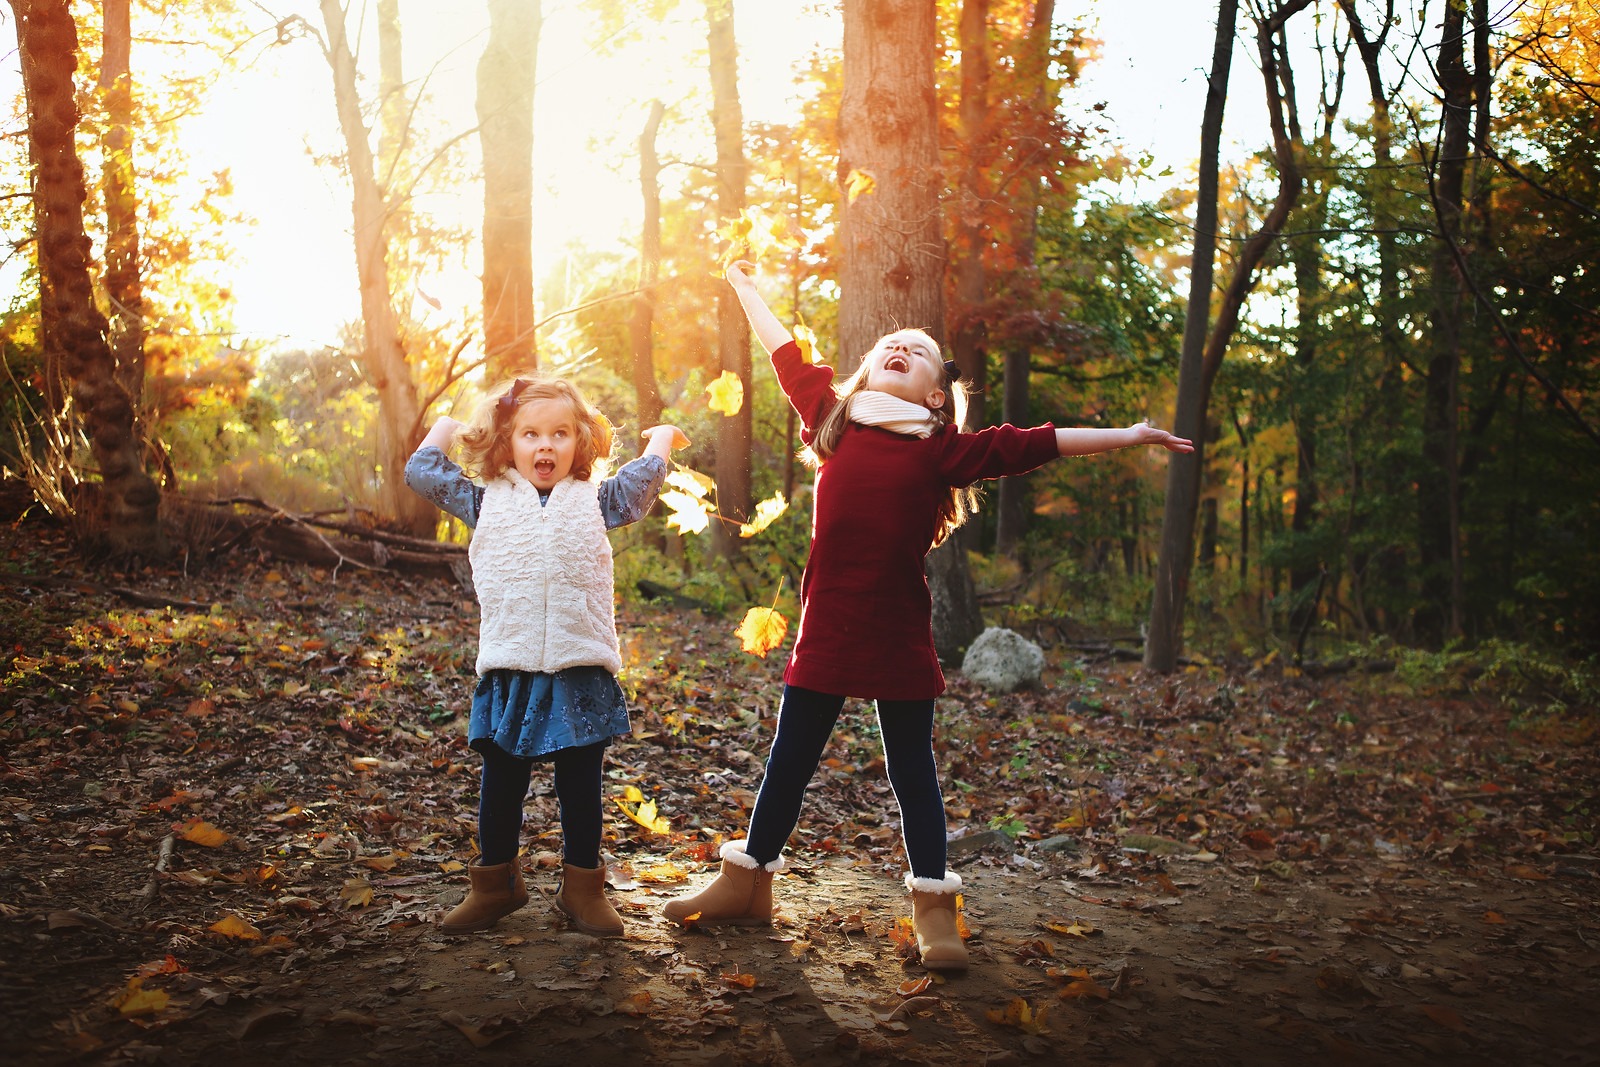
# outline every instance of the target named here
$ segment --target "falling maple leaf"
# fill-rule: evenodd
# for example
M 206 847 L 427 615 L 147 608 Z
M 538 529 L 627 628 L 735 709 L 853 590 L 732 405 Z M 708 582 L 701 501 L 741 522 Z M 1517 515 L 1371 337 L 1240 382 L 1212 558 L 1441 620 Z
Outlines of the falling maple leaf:
M 817 339 L 815 333 L 803 323 L 799 323 L 794 329 L 792 335 L 799 349 L 804 360 L 808 364 L 815 364 L 820 362 L 820 354 L 817 349 Z
M 731 263 L 744 259 L 757 260 L 772 252 L 798 249 L 800 240 L 790 232 L 787 217 L 779 216 L 770 219 L 756 209 L 746 209 L 741 215 L 717 230 L 717 236 L 728 242 L 719 265 L 724 269 Z
M 654 800 L 642 800 L 635 809 L 630 809 L 625 801 L 618 799 L 617 804 L 628 818 L 649 831 L 664 835 L 670 833 L 671 828 L 669 819 L 658 815 L 657 805 Z
M 783 493 L 779 491 L 772 496 L 760 502 L 757 506 L 752 521 L 740 525 L 740 537 L 749 538 L 762 532 L 784 513 L 788 505 Z
M 719 376 L 706 387 L 709 408 L 727 417 L 737 415 L 744 405 L 744 384 L 741 378 L 731 371 L 724 370 Z
M 670 513 L 667 518 L 667 526 L 676 528 L 680 533 L 702 533 L 709 525 L 712 513 L 712 507 L 708 502 L 680 491 L 668 491 L 659 495 L 659 501 L 669 509 Z
M 666 484 L 697 499 L 703 499 L 715 491 L 715 483 L 713 479 L 688 467 L 678 466 L 665 477 Z
M 875 191 L 876 180 L 872 172 L 863 170 L 851 170 L 846 183 L 847 201 L 852 205 L 860 196 L 869 195 Z
M 765 658 L 766 654 L 780 645 L 786 633 L 788 624 L 785 617 L 771 608 L 757 606 L 749 609 L 736 632 L 741 641 L 742 650 Z

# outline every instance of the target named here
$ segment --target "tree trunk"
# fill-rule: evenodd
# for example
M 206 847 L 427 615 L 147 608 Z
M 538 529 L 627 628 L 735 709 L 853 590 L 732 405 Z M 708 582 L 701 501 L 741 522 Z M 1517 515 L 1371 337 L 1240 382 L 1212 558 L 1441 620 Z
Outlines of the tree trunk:
M 355 65 L 339 0 L 319 0 L 327 34 L 326 54 L 333 76 L 336 106 L 344 139 L 353 191 L 353 227 L 363 323 L 362 368 L 374 388 L 379 402 L 378 511 L 381 521 L 401 531 L 420 536 L 435 529 L 435 507 L 404 485 L 404 466 L 421 435 L 422 410 L 400 339 L 389 284 L 384 193 L 377 180 L 368 131 L 362 120 Z
M 753 388 L 749 325 L 731 289 L 723 285 L 717 294 L 718 355 L 720 371 L 736 374 L 745 387 L 745 402 L 737 413 L 719 420 L 715 471 L 719 512 L 729 520 L 743 521 L 749 518 L 752 502 L 750 462 L 753 430 Z M 743 143 L 743 123 L 738 84 L 737 53 L 732 0 L 705 0 L 714 131 L 716 148 L 717 206 L 720 225 L 740 217 L 746 208 L 747 168 Z M 736 529 L 718 522 L 715 541 L 718 551 L 728 556 L 741 548 Z
M 27 94 L 30 148 L 36 166 L 33 185 L 42 314 L 53 326 L 44 334 L 48 360 L 61 368 L 86 431 L 101 480 L 95 507 L 82 528 L 92 547 L 120 556 L 157 556 L 166 551 L 159 522 L 159 492 L 143 468 L 132 397 L 118 379 L 116 360 L 107 339 L 108 326 L 96 305 L 89 267 L 91 245 L 84 226 L 85 173 L 73 139 L 80 118 L 73 85 L 78 49 L 77 33 L 66 0 L 9 0 L 17 22 L 18 49 Z
M 656 378 L 653 356 L 653 325 L 656 289 L 659 276 L 661 255 L 661 203 L 659 183 L 660 165 L 656 139 L 665 108 L 660 100 L 653 100 L 639 140 L 639 174 L 643 211 L 637 291 L 632 300 L 629 329 L 632 352 L 632 379 L 639 432 L 660 423 L 663 406 Z M 645 526 L 646 541 L 664 551 L 679 539 L 669 540 L 657 519 Z
M 484 178 L 483 263 L 483 310 L 485 354 L 491 379 L 501 379 L 537 366 L 532 264 L 533 122 L 537 56 L 542 26 L 541 0 L 489 0 L 490 35 L 477 69 L 476 111 L 479 119 Z
M 983 179 L 982 162 L 987 153 L 989 61 L 988 50 L 988 22 L 989 0 L 964 0 L 959 27 L 961 93 L 958 116 L 962 163 L 958 190 L 954 201 L 956 246 L 951 250 L 954 300 L 949 328 L 951 355 L 974 395 L 966 417 L 966 429 L 974 430 L 987 425 L 987 355 L 984 348 L 985 326 L 982 307 L 987 296 L 983 251 L 989 239 L 984 224 L 984 206 L 988 199 Z
M 105 111 L 105 130 L 101 144 L 104 158 L 102 174 L 107 233 L 106 240 L 104 285 L 109 304 L 109 342 L 115 360 L 117 380 L 127 392 L 137 417 L 143 391 L 145 370 L 143 312 L 135 172 L 133 165 L 133 105 L 130 60 L 131 34 L 129 0 L 105 0 L 103 10 L 103 48 L 99 85 Z
M 399 13 L 399 0 L 377 0 L 377 23 L 379 51 L 379 108 L 378 157 L 380 169 L 380 183 L 386 188 L 393 188 L 394 169 L 403 149 L 407 128 L 407 102 L 404 85 L 401 23 Z
M 1024 51 L 1018 58 L 1019 71 L 1032 88 L 1031 108 L 1039 114 L 1053 106 L 1046 90 L 1055 0 L 1038 0 Z M 1002 421 L 1021 426 L 1030 424 L 1031 342 L 1013 341 L 1007 345 L 1003 366 Z M 999 480 L 996 552 L 1006 556 L 1016 557 L 1027 529 L 1026 478 L 1012 477 Z M 1035 269 L 1038 219 L 1041 199 L 1038 180 L 1027 182 L 1017 204 L 1021 217 L 1016 245 L 1020 272 L 1031 276 Z
M 1194 453 L 1170 455 L 1158 564 L 1144 658 L 1146 668 L 1169 674 L 1176 666 L 1182 643 L 1182 621 L 1204 444 L 1205 402 L 1202 358 L 1209 320 L 1218 210 L 1218 162 L 1221 131 L 1239 0 L 1220 0 L 1206 102 L 1202 121 L 1194 236 L 1173 432 L 1196 442 Z
M 1258 230 L 1244 243 L 1206 341 L 1199 369 L 1199 382 L 1185 398 L 1186 368 L 1180 356 L 1179 394 L 1174 432 L 1195 441 L 1195 451 L 1188 455 L 1174 454 L 1170 463 L 1159 564 L 1144 662 L 1147 668 L 1169 674 L 1175 667 L 1182 643 L 1182 616 L 1191 562 L 1205 450 L 1202 438 L 1211 386 L 1238 323 L 1239 313 L 1254 284 L 1256 270 L 1277 238 L 1298 197 L 1302 180 L 1285 124 L 1285 104 L 1279 89 L 1279 37 L 1289 17 L 1308 6 L 1312 0 L 1285 0 L 1257 24 L 1257 42 L 1279 182 L 1276 198 Z M 1197 205 L 1197 222 L 1203 209 L 1210 213 L 1206 237 L 1215 246 L 1215 203 L 1207 209 Z M 1188 352 L 1190 320 L 1186 319 L 1184 353 Z M 1206 132 L 1203 124 L 1202 153 L 1206 150 Z M 1202 161 L 1202 184 L 1209 165 Z M 1200 244 L 1201 232 L 1197 224 L 1196 244 Z M 1191 285 L 1191 302 L 1198 295 Z
M 1460 324 L 1463 285 L 1451 245 L 1460 240 L 1465 172 L 1471 137 L 1473 83 L 1464 61 L 1465 0 L 1445 0 L 1438 63 L 1438 80 L 1442 95 L 1441 138 L 1430 181 L 1438 229 L 1431 264 L 1431 345 L 1424 386 L 1423 454 L 1436 476 L 1418 479 L 1419 544 L 1422 584 L 1420 628 L 1437 640 L 1462 632 L 1459 534 L 1460 494 L 1457 435 L 1461 339 Z M 1443 605 L 1449 613 L 1441 617 L 1437 609 Z
M 844 0 L 843 87 L 839 114 L 841 187 L 849 189 L 852 175 L 871 179 L 871 188 L 844 199 L 840 225 L 840 374 L 852 373 L 864 353 L 890 328 L 918 327 L 943 335 L 943 282 L 946 254 L 940 221 L 941 168 L 939 159 L 935 78 L 936 29 L 934 0 Z M 934 607 L 934 644 L 941 658 L 952 661 L 976 637 L 982 622 L 960 538 L 950 538 L 926 561 Z

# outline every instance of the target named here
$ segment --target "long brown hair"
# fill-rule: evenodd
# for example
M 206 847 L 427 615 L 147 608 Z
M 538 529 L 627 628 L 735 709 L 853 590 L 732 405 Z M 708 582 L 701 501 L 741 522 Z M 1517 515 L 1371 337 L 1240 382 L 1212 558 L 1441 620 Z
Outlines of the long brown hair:
M 577 387 L 563 379 L 531 377 L 508 379 L 495 386 L 480 404 L 467 428 L 459 433 L 457 439 L 462 449 L 463 469 L 487 481 L 497 478 L 513 465 L 511 430 L 518 408 L 525 404 L 541 400 L 562 400 L 570 405 L 577 439 L 571 476 L 578 480 L 589 480 L 600 462 L 610 457 L 613 436 L 610 424 L 600 413 L 589 405 Z
M 801 454 L 803 461 L 817 469 L 833 455 L 850 421 L 849 414 L 854 396 L 867 388 L 869 361 L 864 357 L 855 372 L 835 389 L 837 401 L 818 425 L 811 443 Z M 950 364 L 943 362 L 940 345 L 923 330 L 910 329 L 893 332 L 917 334 L 939 358 L 942 368 L 940 385 L 945 397 L 942 407 L 928 409 L 938 425 L 938 432 L 948 425 L 960 426 L 965 418 L 969 397 L 965 383 L 951 373 Z M 952 487 L 947 498 L 941 499 L 934 542 L 936 547 L 976 513 L 982 495 L 976 486 Z

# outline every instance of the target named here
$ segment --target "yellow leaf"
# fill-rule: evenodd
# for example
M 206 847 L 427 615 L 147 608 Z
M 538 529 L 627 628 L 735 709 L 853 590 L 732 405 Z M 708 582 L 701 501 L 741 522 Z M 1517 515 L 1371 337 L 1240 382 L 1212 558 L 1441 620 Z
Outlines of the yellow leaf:
M 876 182 L 875 177 L 870 171 L 858 170 L 851 170 L 847 180 L 847 201 L 852 204 L 861 196 L 870 194 L 874 192 Z
M 189 842 L 207 847 L 217 847 L 229 840 L 229 835 L 207 821 L 195 819 L 184 823 L 178 832 L 178 836 Z
M 774 609 L 759 606 L 750 608 L 736 631 L 736 636 L 740 638 L 743 651 L 762 657 L 780 645 L 786 633 L 788 620 Z
M 689 873 L 682 868 L 669 862 L 665 862 L 647 867 L 636 872 L 637 881 L 659 884 L 668 883 L 678 883 L 687 879 Z
M 262 932 L 240 917 L 231 913 L 226 913 L 223 918 L 211 925 L 208 929 L 228 937 L 243 940 L 261 940 Z
M 665 484 L 698 499 L 703 499 L 715 491 L 715 483 L 713 479 L 690 468 L 678 466 L 665 477 Z
M 159 1013 L 167 1007 L 170 999 L 166 992 L 159 990 L 146 990 L 142 988 L 143 979 L 137 977 L 130 980 L 126 986 L 111 998 L 110 1003 L 125 1017 Z
M 668 527 L 674 527 L 681 533 L 701 533 L 709 526 L 712 508 L 708 503 L 683 492 L 669 491 L 660 495 L 659 499 L 671 512 L 667 518 Z
M 796 326 L 793 332 L 793 336 L 806 363 L 815 364 L 820 362 L 820 355 L 817 350 L 817 341 L 815 333 L 807 326 L 802 323 Z
M 630 784 L 625 787 L 623 799 L 631 803 L 637 803 L 641 802 L 645 799 L 641 790 L 636 786 Z
M 762 532 L 784 513 L 787 507 L 787 502 L 781 491 L 769 498 L 760 502 L 751 521 L 740 526 L 740 536 L 746 538 L 752 537 Z
M 1014 1026 L 1029 1033 L 1036 1034 L 1043 1032 L 1048 1007 L 1039 1008 L 1036 1013 L 1023 998 L 1013 998 L 1003 1009 L 986 1009 L 986 1017 L 992 1022 L 1003 1025 Z
M 744 400 L 744 384 L 741 378 L 731 371 L 724 370 L 706 389 L 709 397 L 708 408 L 729 418 L 735 415 L 742 409 Z
M 401 856 L 392 855 L 366 857 L 361 860 L 362 864 L 372 870 L 380 872 L 387 872 L 394 868 Z
M 645 800 L 638 804 L 637 808 L 632 810 L 621 800 L 616 803 L 630 819 L 642 827 L 652 832 L 665 835 L 671 832 L 670 820 L 658 815 L 656 802 L 652 800 Z

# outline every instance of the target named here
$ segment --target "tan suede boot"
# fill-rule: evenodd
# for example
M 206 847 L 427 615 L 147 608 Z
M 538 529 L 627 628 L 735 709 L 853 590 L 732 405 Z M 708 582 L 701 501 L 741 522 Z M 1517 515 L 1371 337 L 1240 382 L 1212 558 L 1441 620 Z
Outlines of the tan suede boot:
M 912 896 L 913 922 L 921 961 L 928 969 L 938 971 L 964 970 L 968 965 L 968 956 L 957 922 L 957 897 L 963 882 L 958 874 L 950 873 L 942 880 L 917 878 L 908 872 L 904 881 Z
M 492 927 L 503 917 L 521 908 L 529 899 L 519 862 L 514 861 L 485 867 L 475 862 L 468 867 L 470 890 L 466 898 L 445 917 L 441 924 L 441 931 L 452 934 L 479 931 Z
M 663 908 L 663 915 L 671 921 L 686 926 L 692 923 L 706 925 L 772 925 L 772 876 L 785 865 L 782 857 L 762 866 L 745 853 L 745 840 L 725 842 L 721 849 L 721 869 L 716 878 L 698 894 L 668 902 Z
M 597 937 L 621 937 L 624 931 L 622 919 L 605 894 L 607 871 L 605 863 L 596 868 L 583 868 L 564 863 L 562 881 L 555 900 L 555 907 L 569 918 L 573 926 L 582 931 Z

